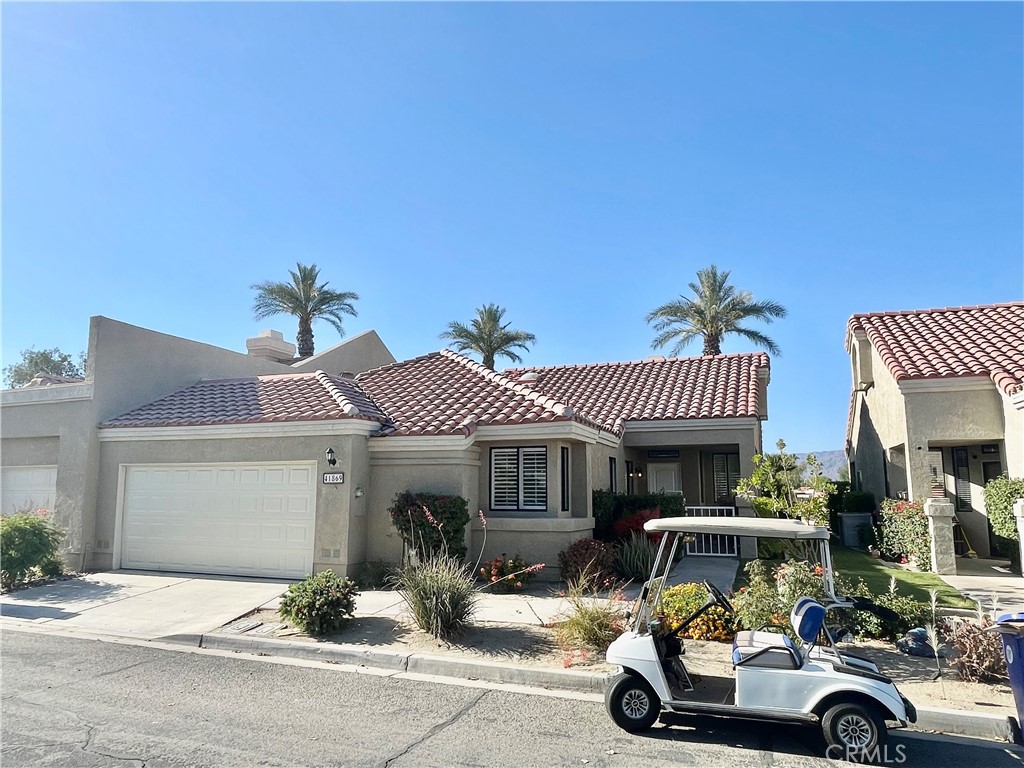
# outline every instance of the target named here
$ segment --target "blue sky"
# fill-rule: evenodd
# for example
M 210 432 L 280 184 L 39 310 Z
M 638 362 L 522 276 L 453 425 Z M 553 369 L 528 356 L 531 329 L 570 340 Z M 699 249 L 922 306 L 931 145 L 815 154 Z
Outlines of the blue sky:
M 2 10 L 2 359 L 7 366 L 28 346 L 85 350 L 89 317 L 96 314 L 243 352 L 245 338 L 271 326 L 294 338 L 294 319 L 253 320 L 251 283 L 284 278 L 297 261 L 317 263 L 333 287 L 361 294 L 349 333 L 375 328 L 398 359 L 439 349 L 438 335 L 450 320 L 466 320 L 486 301 L 504 305 L 513 324 L 539 337 L 525 361 L 534 365 L 637 359 L 652 355 L 645 313 L 685 292 L 697 269 L 712 263 L 731 271 L 735 285 L 787 305 L 790 317 L 764 328 L 784 350 L 773 362 L 766 444 L 784 436 L 792 451 L 842 448 L 851 379 L 843 343 L 846 320 L 855 312 L 1018 301 L 1024 292 L 1024 105 L 1024 13 L 1020 4 L 356 4 L 5 4 Z M 339 340 L 329 325 L 316 325 L 318 350 Z M 743 340 L 729 340 L 724 352 L 750 351 Z

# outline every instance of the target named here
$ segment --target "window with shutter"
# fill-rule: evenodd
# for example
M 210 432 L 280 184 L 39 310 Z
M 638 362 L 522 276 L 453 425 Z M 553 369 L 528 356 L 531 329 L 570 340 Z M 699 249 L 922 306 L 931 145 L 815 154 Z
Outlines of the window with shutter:
M 547 508 L 547 456 L 545 447 L 533 447 L 529 448 L 491 448 L 491 509 L 500 510 L 542 510 Z
M 971 509 L 971 496 L 968 461 L 968 449 L 963 447 L 953 449 L 953 460 L 954 466 L 957 509 L 962 511 Z
M 519 503 L 518 450 L 513 448 L 493 448 L 491 452 L 491 509 L 518 509 Z
M 739 453 L 717 453 L 712 455 L 713 469 L 713 479 L 716 504 L 733 504 L 735 500 L 735 491 L 739 475 Z
M 560 459 L 561 511 L 570 511 L 570 449 L 564 446 L 560 448 Z

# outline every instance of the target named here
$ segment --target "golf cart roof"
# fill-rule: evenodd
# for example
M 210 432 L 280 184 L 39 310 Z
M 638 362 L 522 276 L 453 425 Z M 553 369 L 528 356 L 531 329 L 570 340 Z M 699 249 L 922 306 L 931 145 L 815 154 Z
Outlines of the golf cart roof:
M 799 520 L 750 517 L 717 517 L 690 516 L 663 518 L 650 520 L 643 525 L 647 532 L 666 532 L 716 534 L 799 540 L 829 540 L 829 531 L 826 527 L 810 525 Z

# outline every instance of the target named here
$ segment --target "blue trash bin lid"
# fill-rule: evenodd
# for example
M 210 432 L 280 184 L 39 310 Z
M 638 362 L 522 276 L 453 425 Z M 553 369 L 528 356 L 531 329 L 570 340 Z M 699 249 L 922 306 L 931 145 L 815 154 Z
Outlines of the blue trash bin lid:
M 1008 613 L 1000 615 L 996 620 L 996 623 L 1024 623 L 1024 612 L 1018 612 L 1016 613 Z

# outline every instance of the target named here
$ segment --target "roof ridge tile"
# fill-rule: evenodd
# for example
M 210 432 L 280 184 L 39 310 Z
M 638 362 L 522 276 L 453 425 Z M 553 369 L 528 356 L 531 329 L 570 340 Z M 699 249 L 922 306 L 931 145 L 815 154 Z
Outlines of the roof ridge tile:
M 356 417 L 361 415 L 359 408 L 349 399 L 324 371 L 318 369 L 314 375 L 319 382 L 347 416 Z

